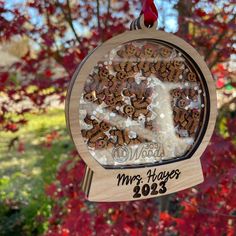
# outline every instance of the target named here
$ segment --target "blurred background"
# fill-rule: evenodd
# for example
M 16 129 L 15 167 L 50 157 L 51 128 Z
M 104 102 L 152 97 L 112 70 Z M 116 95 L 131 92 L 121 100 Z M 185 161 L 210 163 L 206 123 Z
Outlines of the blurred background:
M 81 189 L 84 167 L 70 139 L 65 125 L 64 104 L 67 86 L 76 68 L 88 52 L 104 41 L 128 29 L 132 20 L 138 17 L 142 7 L 142 1 L 134 0 L 125 1 L 107 0 L 80 1 L 76 0 L 0 0 L 0 206 L 0 235 L 22 236 L 41 235 L 55 236 L 108 235 L 162 235 L 166 236 L 187 235 L 231 236 L 236 235 L 236 111 L 236 5 L 234 0 L 157 0 L 156 5 L 159 13 L 158 22 L 159 29 L 180 36 L 197 49 L 208 65 L 213 75 L 217 90 L 218 108 L 218 117 L 214 134 L 209 145 L 202 158 L 205 180 L 203 184 L 161 199 L 157 198 L 143 201 L 102 204 L 92 203 L 85 200 Z

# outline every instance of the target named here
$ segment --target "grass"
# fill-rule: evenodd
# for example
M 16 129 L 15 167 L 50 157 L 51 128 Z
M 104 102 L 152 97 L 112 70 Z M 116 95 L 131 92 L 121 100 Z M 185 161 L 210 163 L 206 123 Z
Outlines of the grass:
M 50 213 L 51 205 L 50 199 L 45 194 L 45 187 L 54 180 L 59 165 L 67 158 L 68 154 L 72 147 L 65 125 L 64 111 L 60 109 L 54 109 L 45 114 L 38 115 L 28 115 L 26 119 L 30 122 L 16 133 L 4 132 L 0 132 L 0 235 L 25 235 L 39 235 L 47 228 L 47 224 L 36 220 L 39 215 L 48 217 Z M 56 131 L 56 138 L 52 141 L 49 134 Z M 16 139 L 15 143 L 9 149 L 9 145 L 12 139 Z M 24 150 L 19 151 L 19 146 L 24 146 Z

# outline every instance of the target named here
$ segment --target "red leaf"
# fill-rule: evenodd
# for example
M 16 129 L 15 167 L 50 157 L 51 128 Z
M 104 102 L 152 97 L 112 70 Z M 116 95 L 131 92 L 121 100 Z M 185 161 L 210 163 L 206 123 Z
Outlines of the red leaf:
M 234 119 L 230 119 L 227 121 L 228 131 L 231 137 L 235 137 L 236 135 L 236 118 L 232 118 Z
M 6 72 L 5 72 L 1 74 L 0 77 L 0 83 L 4 83 L 3 84 L 8 80 L 9 76 L 10 75 Z
M 223 87 L 225 83 L 223 78 L 219 78 L 216 83 L 217 88 L 222 88 Z
M 195 12 L 199 17 L 203 17 L 207 15 L 206 14 L 202 9 L 196 9 Z
M 52 77 L 53 74 L 51 70 L 50 69 L 46 69 L 44 72 L 44 76 L 47 78 L 48 78 Z
M 12 132 L 16 132 L 18 129 L 17 125 L 12 123 L 10 123 L 6 125 L 5 128 L 7 130 Z
M 23 142 L 21 140 L 18 145 L 17 151 L 20 153 L 23 153 L 25 150 L 25 146 Z
M 47 186 L 46 185 L 45 190 L 46 194 L 52 197 L 53 198 L 54 197 L 57 190 L 57 188 L 55 184 L 51 184 Z

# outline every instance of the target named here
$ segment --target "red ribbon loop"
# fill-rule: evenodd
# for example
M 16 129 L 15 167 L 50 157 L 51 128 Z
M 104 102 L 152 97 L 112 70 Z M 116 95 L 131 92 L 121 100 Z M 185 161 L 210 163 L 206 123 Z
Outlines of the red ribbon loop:
M 144 22 L 146 26 L 153 25 L 155 21 L 157 21 L 158 16 L 158 12 L 154 3 L 154 0 L 144 0 L 143 3 L 142 11 L 141 11 L 140 15 L 144 14 Z

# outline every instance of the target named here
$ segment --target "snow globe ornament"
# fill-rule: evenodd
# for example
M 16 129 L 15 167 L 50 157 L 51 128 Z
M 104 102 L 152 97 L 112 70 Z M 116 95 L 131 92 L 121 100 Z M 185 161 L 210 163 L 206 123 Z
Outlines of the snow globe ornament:
M 214 128 L 216 116 L 216 98 L 214 84 L 211 74 L 204 61 L 194 48 L 183 40 L 171 34 L 156 30 L 156 22 L 150 27 L 145 27 L 143 15 L 131 24 L 131 30 L 109 40 L 98 47 L 85 58 L 76 71 L 68 89 L 66 108 L 67 124 L 76 147 L 81 157 L 86 164 L 86 172 L 84 177 L 83 188 L 88 199 L 92 201 L 124 201 L 142 199 L 160 196 L 182 190 L 203 182 L 203 177 L 200 158 L 208 143 Z

